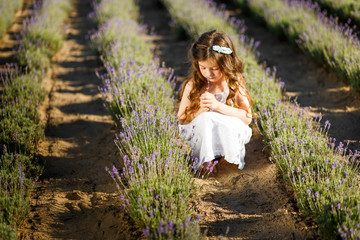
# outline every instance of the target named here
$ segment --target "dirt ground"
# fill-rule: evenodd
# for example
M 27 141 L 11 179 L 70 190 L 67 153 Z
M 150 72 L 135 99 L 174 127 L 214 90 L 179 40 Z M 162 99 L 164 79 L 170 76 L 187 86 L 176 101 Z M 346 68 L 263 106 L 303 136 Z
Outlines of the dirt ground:
M 97 27 L 86 17 L 92 10 L 90 4 L 91 0 L 73 0 L 74 6 L 67 24 L 67 35 L 63 48 L 53 59 L 53 65 L 47 76 L 43 81 L 43 86 L 49 93 L 41 108 L 43 123 L 46 127 L 46 137 L 39 147 L 39 156 L 44 162 L 44 174 L 38 182 L 31 201 L 32 207 L 30 220 L 19 229 L 20 239 L 140 239 L 141 235 L 124 212 L 116 192 L 114 184 L 104 168 L 118 163 L 119 159 L 113 140 L 115 132 L 112 121 L 105 110 L 98 89 L 101 83 L 95 74 L 95 70 L 101 70 L 102 65 L 86 40 L 87 33 Z M 203 188 L 197 202 L 197 208 L 202 217 L 201 224 L 203 230 L 208 229 L 209 239 L 215 239 L 222 234 L 228 239 L 318 239 L 317 229 L 312 221 L 303 217 L 297 209 L 292 191 L 282 182 L 275 165 L 268 161 L 268 150 L 263 144 L 259 134 L 254 128 L 254 134 L 247 148 L 246 166 L 242 171 L 232 164 L 218 166 L 218 172 L 205 179 L 194 179 Z M 262 42 L 259 48 L 261 61 L 266 61 L 268 65 L 277 67 L 279 76 L 286 83 L 287 95 L 297 97 L 302 106 L 312 105 L 314 112 L 321 111 L 332 123 L 332 134 L 339 139 L 349 139 L 355 148 L 359 142 L 358 128 L 355 123 L 359 116 L 359 109 L 356 103 L 358 98 L 332 74 L 313 63 L 287 44 L 276 39 L 264 28 L 244 16 L 249 35 Z M 142 19 L 157 35 L 147 37 L 157 46 L 156 53 L 167 66 L 173 68 L 180 82 L 188 71 L 187 51 L 191 43 L 189 39 L 183 38 L 179 39 L 168 25 L 170 18 L 164 8 L 155 0 L 139 0 Z M 1 44 L 1 65 L 12 60 L 5 52 L 13 47 L 5 37 Z M 15 22 L 21 22 L 21 13 Z M 233 8 L 233 12 L 240 12 Z

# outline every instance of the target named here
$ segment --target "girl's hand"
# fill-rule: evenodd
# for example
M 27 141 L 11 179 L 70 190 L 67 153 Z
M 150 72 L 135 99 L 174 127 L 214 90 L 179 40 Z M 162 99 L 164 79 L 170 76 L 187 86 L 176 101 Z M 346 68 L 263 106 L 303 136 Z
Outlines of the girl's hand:
M 219 105 L 219 103 L 216 99 L 214 95 L 206 91 L 200 96 L 200 108 L 203 109 L 205 110 L 203 111 L 208 111 L 213 110 L 213 111 L 217 109 Z

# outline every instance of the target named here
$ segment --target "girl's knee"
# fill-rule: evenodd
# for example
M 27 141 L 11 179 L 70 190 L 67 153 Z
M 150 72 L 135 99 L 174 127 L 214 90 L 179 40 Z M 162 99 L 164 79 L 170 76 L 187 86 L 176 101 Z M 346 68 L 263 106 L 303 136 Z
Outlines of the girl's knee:
M 198 120 L 209 121 L 207 120 L 212 120 L 216 114 L 217 114 L 219 113 L 211 112 L 204 112 L 200 114 L 196 117 L 200 119 Z

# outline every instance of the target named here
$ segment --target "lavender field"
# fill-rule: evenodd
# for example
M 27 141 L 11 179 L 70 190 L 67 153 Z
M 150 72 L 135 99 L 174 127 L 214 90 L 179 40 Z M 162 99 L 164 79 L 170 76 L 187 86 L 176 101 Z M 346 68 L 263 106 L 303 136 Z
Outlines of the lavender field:
M 8 13 L 1 22 L 0 59 L 1 73 L 0 94 L 1 111 L 0 116 L 0 239 L 360 239 L 359 212 L 359 190 L 360 109 L 358 56 L 360 51 L 357 27 L 359 9 L 355 3 L 333 4 L 329 1 L 251 0 L 212 1 L 208 0 L 77 0 L 11 1 L 1 0 L 0 10 Z M 190 66 L 186 55 L 191 44 L 202 32 L 213 29 L 225 31 L 233 40 L 237 53 L 244 62 L 244 72 L 258 117 L 250 125 L 254 133 L 246 151 L 246 166 L 242 171 L 232 164 L 220 164 L 215 174 L 210 167 L 205 175 L 194 170 L 195 163 L 189 156 L 189 148 L 179 137 L 176 114 L 177 95 Z

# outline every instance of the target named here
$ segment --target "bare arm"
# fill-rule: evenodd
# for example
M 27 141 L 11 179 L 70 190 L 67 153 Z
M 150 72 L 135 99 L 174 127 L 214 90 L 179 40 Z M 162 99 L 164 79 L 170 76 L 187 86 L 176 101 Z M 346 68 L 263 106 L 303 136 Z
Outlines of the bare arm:
M 190 106 L 190 102 L 191 103 L 189 98 L 190 92 L 193 86 L 192 82 L 190 80 L 185 86 L 185 88 L 180 102 L 178 111 L 177 116 L 179 118 L 183 116 L 185 112 L 185 109 Z
M 190 93 L 193 87 L 193 82 L 191 81 L 189 81 L 186 85 L 184 90 L 182 98 L 179 105 L 179 109 L 177 115 L 178 119 L 182 117 L 183 117 L 184 114 L 187 107 L 190 107 L 191 102 L 189 98 Z M 193 115 L 193 118 L 194 118 L 203 112 L 209 111 L 209 108 L 200 105 L 200 109 Z M 189 121 L 187 122 L 179 122 L 183 124 L 190 122 L 193 119 L 189 119 Z

